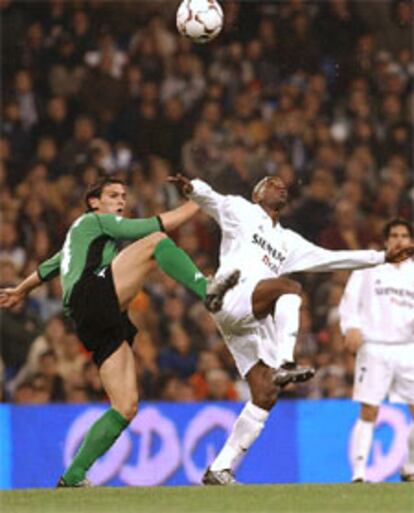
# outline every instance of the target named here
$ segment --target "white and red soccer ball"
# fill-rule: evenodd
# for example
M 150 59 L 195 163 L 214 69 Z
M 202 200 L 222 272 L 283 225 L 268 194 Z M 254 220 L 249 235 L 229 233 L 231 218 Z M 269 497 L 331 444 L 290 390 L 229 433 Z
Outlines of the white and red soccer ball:
M 178 8 L 176 18 L 176 22 L 178 30 L 182 35 L 190 38 L 193 42 L 202 44 L 210 41 L 216 37 L 220 32 L 223 26 L 223 12 L 221 7 L 216 0 L 183 0 Z

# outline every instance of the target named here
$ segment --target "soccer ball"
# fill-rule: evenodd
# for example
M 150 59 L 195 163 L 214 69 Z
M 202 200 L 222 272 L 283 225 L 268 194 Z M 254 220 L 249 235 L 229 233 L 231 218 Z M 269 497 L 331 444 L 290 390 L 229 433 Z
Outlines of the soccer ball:
M 223 12 L 221 7 L 216 0 L 183 0 L 177 11 L 176 20 L 177 27 L 180 34 L 189 38 L 196 43 L 203 44 L 209 42 L 219 34 L 223 25 Z

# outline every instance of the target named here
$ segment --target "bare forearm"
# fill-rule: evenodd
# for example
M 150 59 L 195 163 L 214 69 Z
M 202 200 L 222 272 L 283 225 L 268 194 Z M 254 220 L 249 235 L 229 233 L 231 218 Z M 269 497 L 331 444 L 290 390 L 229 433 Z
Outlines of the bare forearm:
M 178 227 L 182 224 L 188 220 L 196 213 L 197 213 L 200 207 L 196 203 L 192 201 L 187 201 L 187 202 L 173 210 L 159 214 L 166 231 L 171 231 Z
M 27 295 L 28 294 L 35 288 L 39 286 L 42 282 L 38 275 L 37 271 L 34 271 L 17 286 L 16 289 L 19 294 Z

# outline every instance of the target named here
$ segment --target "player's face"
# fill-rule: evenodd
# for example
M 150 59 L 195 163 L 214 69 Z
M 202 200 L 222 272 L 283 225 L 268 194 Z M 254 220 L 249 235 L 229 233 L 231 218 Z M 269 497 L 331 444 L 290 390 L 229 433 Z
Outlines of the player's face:
M 121 184 L 109 184 L 103 188 L 100 198 L 95 198 L 91 200 L 92 208 L 96 208 L 96 212 L 101 213 L 109 213 L 123 216 L 126 204 L 126 194 L 125 187 Z
M 259 201 L 264 205 L 272 209 L 279 209 L 285 206 L 287 202 L 288 197 L 288 193 L 285 184 L 281 178 L 277 177 L 271 177 L 264 183 L 261 189 L 260 193 L 260 197 Z
M 409 246 L 412 242 L 408 229 L 403 225 L 396 225 L 391 228 L 390 232 L 385 244 L 387 250 L 397 247 L 405 247 Z

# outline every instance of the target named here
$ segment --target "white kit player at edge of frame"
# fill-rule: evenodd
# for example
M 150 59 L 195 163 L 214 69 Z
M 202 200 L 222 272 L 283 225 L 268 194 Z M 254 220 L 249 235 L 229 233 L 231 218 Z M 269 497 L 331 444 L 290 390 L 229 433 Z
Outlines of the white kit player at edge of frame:
M 293 356 L 299 324 L 299 312 L 301 301 L 301 285 L 286 277 L 290 273 L 307 271 L 326 272 L 342 269 L 355 269 L 374 266 L 388 262 L 400 262 L 414 253 L 414 244 L 402 249 L 395 248 L 384 251 L 367 250 L 347 251 L 330 251 L 314 245 L 293 231 L 282 227 L 279 222 L 280 212 L 288 201 L 287 189 L 282 179 L 274 176 L 265 177 L 254 187 L 251 202 L 239 196 L 219 194 L 206 183 L 197 179 L 191 180 L 180 174 L 168 179 L 176 183 L 188 197 L 197 203 L 206 213 L 214 218 L 221 228 L 220 263 L 216 276 L 220 276 L 236 264 L 241 273 L 239 283 L 226 295 L 221 312 L 213 315 L 242 377 L 246 379 L 251 396 L 235 423 L 226 443 L 204 475 L 203 483 L 209 485 L 228 485 L 236 482 L 232 469 L 234 464 L 249 448 L 260 434 L 273 407 L 276 403 L 279 389 L 289 383 L 303 382 L 313 377 L 315 369 L 297 366 Z
M 221 32 L 223 25 L 223 12 L 219 3 L 215 0 L 183 0 L 178 8 L 176 16 L 176 22 L 177 28 L 180 34 L 190 39 L 195 43 L 202 44 L 207 43 L 213 39 Z
M 360 415 L 354 427 L 351 459 L 352 471 L 352 482 L 363 482 L 367 480 L 367 461 L 371 446 L 380 404 L 387 398 L 391 401 L 407 403 L 414 419 L 414 261 L 410 259 L 397 264 L 388 263 L 371 269 L 355 271 L 348 280 L 339 308 L 341 330 L 345 337 L 345 345 L 348 350 L 356 354 L 353 400 L 360 402 Z M 413 226 L 403 219 L 394 219 L 386 224 L 384 230 L 385 248 L 402 247 L 410 245 L 413 238 Z M 414 482 L 414 421 L 408 430 L 408 456 L 401 469 L 401 480 Z

